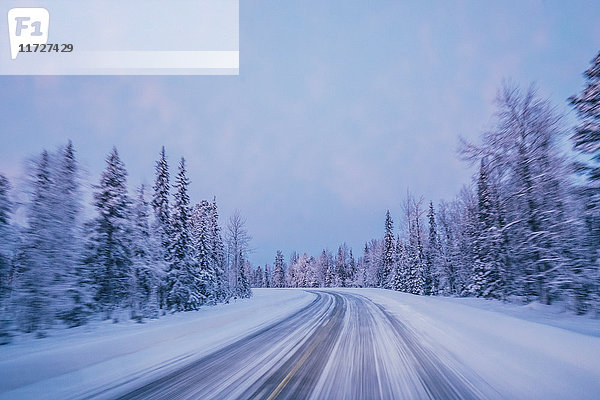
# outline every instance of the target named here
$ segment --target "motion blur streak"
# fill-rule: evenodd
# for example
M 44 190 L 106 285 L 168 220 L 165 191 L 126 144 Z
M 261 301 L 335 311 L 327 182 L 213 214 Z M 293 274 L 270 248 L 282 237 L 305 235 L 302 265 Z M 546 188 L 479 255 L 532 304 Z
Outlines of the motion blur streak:
M 316 299 L 309 305 L 284 320 L 229 345 L 216 352 L 155 380 L 133 391 L 121 395 L 121 400 L 148 399 L 395 399 L 401 398 L 422 399 L 467 399 L 492 398 L 497 395 L 474 373 L 453 360 L 437 355 L 403 323 L 366 298 L 355 294 L 318 291 Z

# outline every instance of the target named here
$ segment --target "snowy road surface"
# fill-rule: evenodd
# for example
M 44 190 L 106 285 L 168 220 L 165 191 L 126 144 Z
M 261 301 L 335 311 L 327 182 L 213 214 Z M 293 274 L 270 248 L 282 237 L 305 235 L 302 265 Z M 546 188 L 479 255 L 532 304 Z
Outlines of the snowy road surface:
M 422 399 L 467 399 L 488 398 L 493 395 L 483 382 L 473 373 L 466 373 L 446 364 L 436 357 L 435 353 L 422 345 L 416 336 L 397 319 L 363 296 L 348 293 L 316 292 L 317 298 L 310 304 L 286 319 L 124 395 L 120 399 L 379 399 L 397 399 L 401 398 Z
M 533 304 L 522 306 L 486 300 L 420 296 L 380 289 L 336 289 L 307 291 L 300 289 L 256 289 L 252 298 L 201 309 L 196 312 L 171 314 L 143 324 L 126 321 L 116 324 L 98 321 L 83 327 L 53 331 L 51 337 L 40 340 L 25 336 L 15 338 L 15 343 L 0 347 L 0 400 L 42 399 L 49 400 L 92 399 L 393 399 L 598 399 L 600 385 L 600 320 L 572 315 L 557 308 Z

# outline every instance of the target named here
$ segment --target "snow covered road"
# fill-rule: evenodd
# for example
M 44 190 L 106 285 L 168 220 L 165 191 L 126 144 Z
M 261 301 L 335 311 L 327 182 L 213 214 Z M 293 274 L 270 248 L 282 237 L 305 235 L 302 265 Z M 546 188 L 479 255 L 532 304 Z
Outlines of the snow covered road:
M 253 298 L 189 313 L 176 313 L 142 325 L 129 322 L 114 324 L 109 323 L 55 332 L 52 337 L 41 340 L 23 338 L 10 345 L 0 347 L 0 399 L 304 399 L 596 399 L 600 389 L 600 321 L 566 314 L 556 315 L 539 305 L 532 308 L 485 300 L 419 296 L 379 289 L 257 289 Z
M 474 373 L 465 374 L 460 370 L 439 360 L 433 352 L 422 346 L 416 336 L 394 317 L 365 297 L 356 294 L 316 291 L 317 297 L 311 304 L 282 321 L 273 325 L 182 368 L 172 372 L 134 391 L 124 394 L 121 399 L 366 399 L 396 399 L 400 398 L 423 399 L 466 399 L 489 398 L 494 394 Z

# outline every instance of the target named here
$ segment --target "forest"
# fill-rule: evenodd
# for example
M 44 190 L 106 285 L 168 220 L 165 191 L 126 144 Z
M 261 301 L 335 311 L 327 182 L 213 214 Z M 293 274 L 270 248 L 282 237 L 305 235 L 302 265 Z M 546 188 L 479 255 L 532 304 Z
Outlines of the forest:
M 524 303 L 538 301 L 546 305 L 562 300 L 569 309 L 579 314 L 600 314 L 600 274 L 598 254 L 600 243 L 600 52 L 585 73 L 586 86 L 582 92 L 568 100 L 579 118 L 579 123 L 575 128 L 564 127 L 564 117 L 550 101 L 539 96 L 534 85 L 524 91 L 514 85 L 506 84 L 499 90 L 496 101 L 495 125 L 481 134 L 481 144 L 473 144 L 461 139 L 458 156 L 478 169 L 470 185 L 465 185 L 455 199 L 434 204 L 408 192 L 403 202 L 400 234 L 395 234 L 392 216 L 386 211 L 383 236 L 367 242 L 357 258 L 345 243 L 333 253 L 327 249 L 314 256 L 293 252 L 286 269 L 282 252 L 277 252 L 272 271 L 266 266 L 246 271 L 254 287 L 378 287 L 420 295 L 472 296 Z M 573 151 L 566 153 L 561 146 L 570 135 Z
M 216 199 L 191 205 L 188 193 L 189 180 L 186 174 L 185 159 L 181 158 L 171 191 L 168 165 L 164 146 L 155 167 L 155 183 L 150 193 L 143 184 L 131 195 L 128 190 L 126 169 L 115 147 L 106 159 L 106 166 L 94 188 L 93 203 L 95 218 L 84 221 L 80 169 L 71 142 L 53 152 L 44 151 L 29 164 L 27 191 L 30 199 L 26 207 L 26 226 L 19 226 L 10 220 L 14 206 L 9 197 L 10 185 L 4 175 L 0 179 L 0 225 L 2 241 L 0 261 L 1 334 L 6 338 L 14 332 L 35 332 L 42 338 L 48 329 L 61 325 L 69 327 L 79 326 L 94 318 L 109 319 L 130 318 L 141 322 L 146 318 L 156 318 L 167 311 L 187 311 L 235 298 L 250 297 L 251 291 L 243 267 L 249 241 L 244 218 L 237 212 L 230 217 L 225 234 L 219 225 Z
M 377 287 L 420 295 L 473 296 L 525 303 L 535 301 L 546 304 L 562 301 L 575 313 L 600 315 L 600 191 L 600 52 L 585 73 L 586 85 L 580 93 L 568 99 L 579 119 L 576 127 L 565 127 L 564 116 L 532 87 L 526 90 L 506 84 L 498 92 L 494 125 L 481 134 L 480 143 L 460 142 L 459 157 L 477 170 L 470 184 L 464 186 L 456 198 L 435 205 L 407 191 L 396 228 L 390 211 L 386 212 L 381 237 L 368 240 L 358 255 L 344 243 L 333 253 L 327 249 L 314 256 L 294 252 L 286 263 L 282 251 L 277 252 L 272 266 L 253 266 L 248 260 L 251 239 L 244 218 L 236 211 L 223 228 L 220 224 L 216 199 L 191 202 L 185 159 L 181 158 L 172 183 L 164 146 L 159 153 L 152 188 L 141 186 L 131 193 L 127 181 L 127 170 L 115 147 L 106 158 L 106 166 L 94 188 L 92 204 L 84 204 L 81 168 L 71 141 L 53 151 L 43 151 L 28 164 L 26 188 L 14 188 L 6 177 L 0 174 L 0 342 L 7 342 L 12 335 L 25 332 L 44 337 L 50 328 L 79 326 L 95 319 L 119 320 L 127 317 L 140 322 L 168 312 L 188 311 L 252 295 L 251 287 Z M 17 221 L 13 191 L 27 192 L 24 221 Z M 563 149 L 564 138 L 571 140 L 571 152 Z M 87 218 L 87 208 L 93 208 L 93 218 Z

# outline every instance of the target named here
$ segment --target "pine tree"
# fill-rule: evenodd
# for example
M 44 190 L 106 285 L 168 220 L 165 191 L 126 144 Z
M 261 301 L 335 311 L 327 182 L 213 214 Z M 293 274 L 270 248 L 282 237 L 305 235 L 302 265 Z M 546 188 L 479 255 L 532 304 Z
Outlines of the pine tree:
M 144 318 L 158 318 L 159 306 L 158 288 L 164 278 L 164 271 L 160 267 L 162 259 L 162 252 L 157 252 L 155 244 L 160 246 L 160 242 L 155 243 L 149 224 L 149 205 L 145 197 L 145 186 L 141 185 L 137 192 L 137 197 L 133 207 L 132 219 L 132 267 L 133 273 L 131 277 L 131 297 L 132 318 L 140 321 Z
M 397 291 L 408 291 L 408 286 L 407 281 L 408 277 L 408 261 L 406 257 L 406 252 L 404 246 L 400 237 L 398 237 L 396 241 L 395 258 L 393 278 L 393 289 Z
M 217 297 L 217 279 L 215 271 L 213 268 L 214 264 L 214 258 L 212 254 L 212 242 L 211 219 L 212 207 L 207 201 L 203 200 L 200 204 L 198 204 L 193 208 L 190 221 L 190 231 L 193 259 L 198 265 L 199 283 L 200 285 L 199 290 L 205 303 L 215 304 Z
M 264 274 L 263 283 L 263 287 L 267 288 L 271 287 L 271 280 L 267 264 L 265 264 Z
M 55 227 L 53 223 L 53 209 L 54 203 L 50 170 L 50 154 L 44 150 L 39 159 L 35 161 L 31 180 L 32 198 L 27 211 L 27 219 L 28 225 L 24 233 L 23 243 L 18 261 L 19 279 L 16 296 L 17 321 L 21 330 L 27 332 L 46 329 L 52 327 L 54 316 L 54 300 L 50 290 L 53 278 L 52 272 L 52 261 Z
M 102 172 L 99 185 L 95 186 L 94 203 L 98 215 L 93 222 L 91 236 L 88 243 L 89 254 L 87 262 L 92 271 L 95 290 L 95 299 L 101 310 L 105 312 L 106 318 L 111 318 L 115 309 L 123 305 L 130 295 L 130 285 L 132 273 L 131 236 L 130 222 L 131 208 L 131 202 L 127 193 L 126 170 L 115 147 L 106 159 L 106 169 Z
M 590 307 L 595 308 L 600 314 L 600 267 L 599 262 L 600 236 L 600 51 L 594 59 L 591 66 L 585 71 L 586 87 L 578 95 L 568 98 L 579 116 L 580 122 L 571 138 L 575 150 L 583 154 L 585 162 L 577 163 L 578 170 L 586 175 L 587 181 L 578 192 L 580 202 L 584 205 L 582 222 L 586 226 L 579 228 L 578 243 L 574 243 L 579 251 L 572 252 L 573 256 L 579 255 L 574 261 L 572 271 L 572 289 L 578 313 L 584 313 Z
M 347 279 L 347 286 L 357 287 L 357 268 L 356 261 L 353 255 L 352 249 L 349 249 L 348 264 L 348 268 L 347 270 L 348 274 Z
M 438 259 L 439 249 L 438 245 L 439 243 L 433 203 L 430 201 L 428 214 L 429 230 L 429 239 L 427 245 L 424 273 L 424 294 L 427 295 L 436 294 L 438 290 L 438 283 L 436 267 L 436 263 Z
M 580 165 L 581 170 L 585 172 L 592 186 L 597 190 L 600 183 L 600 51 L 592 62 L 592 66 L 586 71 L 584 75 L 587 81 L 586 86 L 579 95 L 570 97 L 569 99 L 581 120 L 574 133 L 571 138 L 574 145 L 574 149 L 584 154 L 591 156 L 591 158 L 587 164 Z M 597 194 L 594 200 L 598 201 Z
M 9 181 L 4 175 L 0 174 L 0 262 L 0 313 L 4 308 L 4 299 L 10 289 L 9 280 L 9 275 L 12 263 L 15 241 L 14 231 L 11 222 L 11 218 L 14 206 L 9 197 L 9 193 L 11 188 Z
M 84 324 L 91 312 L 90 308 L 91 294 L 86 284 L 85 270 L 81 264 L 83 248 L 83 244 L 80 239 L 82 233 L 79 218 L 82 209 L 79 176 L 79 166 L 75 156 L 74 145 L 69 141 L 66 147 L 59 149 L 55 170 L 56 182 L 54 189 L 58 200 L 54 209 L 57 220 L 57 231 L 54 236 L 58 243 L 55 247 L 56 254 L 54 262 L 55 266 L 55 280 L 53 284 L 57 286 L 57 296 L 62 300 L 58 312 L 58 317 L 70 327 L 74 327 Z
M 283 253 L 278 249 L 276 256 L 274 264 L 272 283 L 272 286 L 276 288 L 282 288 L 286 286 L 285 282 L 284 259 Z
M 254 272 L 251 284 L 251 287 L 263 288 L 263 282 L 264 276 L 263 271 L 261 266 L 259 265 Z
M 170 188 L 169 183 L 169 171 L 164 146 L 163 146 L 158 160 L 155 167 L 156 175 L 152 205 L 154 211 L 155 223 L 154 229 L 158 232 L 162 247 L 164 251 L 165 260 L 168 261 L 168 254 L 167 250 L 170 246 L 170 223 L 169 192 Z
M 8 298 L 13 286 L 11 272 L 16 242 L 16 236 L 11 221 L 13 210 L 13 204 L 9 197 L 9 193 L 11 188 L 9 181 L 4 175 L 0 174 L 0 345 L 8 343 L 10 340 L 9 332 L 10 326 L 10 319 L 8 315 Z
M 347 262 L 347 255 L 348 251 L 345 243 L 339 247 L 335 261 L 335 269 L 334 278 L 335 286 L 342 287 L 347 287 L 347 271 L 348 267 Z
M 221 302 L 226 301 L 229 295 L 229 281 L 225 271 L 225 253 L 223 241 L 221 234 L 221 229 L 218 223 L 218 212 L 216 198 L 213 198 L 210 211 L 209 233 L 210 235 L 210 246 L 211 262 L 212 268 L 215 274 L 216 284 L 216 299 Z
M 369 259 L 369 250 L 368 243 L 365 243 L 365 245 L 363 251 L 363 256 L 360 263 L 359 262 L 360 268 L 360 276 L 359 287 L 368 287 L 368 281 Z
M 392 279 L 392 274 L 395 256 L 394 253 L 395 247 L 394 243 L 393 222 L 389 211 L 387 209 L 385 221 L 385 231 L 383 239 L 382 260 L 382 270 L 380 286 L 386 288 L 392 288 L 393 284 Z
M 164 147 L 163 145 L 158 162 L 155 165 L 155 183 L 153 189 L 153 195 L 151 203 L 154 213 L 154 218 L 152 226 L 152 236 L 158 241 L 157 252 L 159 257 L 157 266 L 163 269 L 162 275 L 166 276 L 166 272 L 169 261 L 169 252 L 171 235 L 171 231 L 170 222 L 171 224 L 169 201 L 170 188 L 169 183 L 169 170 Z M 166 282 L 161 282 L 158 288 L 159 304 L 160 308 L 166 307 L 167 299 L 167 293 Z
M 237 277 L 237 281 L 235 287 L 234 296 L 238 298 L 248 298 L 252 296 L 252 291 L 247 277 L 246 270 L 251 270 L 251 266 L 249 262 L 244 260 L 243 252 L 240 252 L 239 257 L 240 262 Z
M 454 264 L 458 266 L 456 286 L 456 294 L 462 296 L 466 296 L 470 294 L 469 287 L 472 272 L 475 268 L 476 250 L 474 244 L 478 236 L 478 208 L 476 196 L 471 188 L 465 187 L 460 192 L 456 207 L 456 217 L 458 226 L 457 231 L 458 239 L 453 253 L 454 259 Z
M 372 239 L 368 244 L 369 252 L 368 251 L 367 263 L 368 267 L 367 274 L 367 287 L 381 287 L 382 277 L 381 261 L 382 257 L 382 242 L 376 239 Z
M 291 287 L 297 287 L 296 284 L 298 280 L 298 276 L 297 278 L 296 273 L 295 265 L 297 264 L 299 257 L 298 253 L 295 251 L 293 251 L 290 256 L 289 267 L 286 274 L 285 275 L 287 285 Z
M 482 158 L 480 169 L 478 184 L 478 235 L 474 244 L 476 256 L 470 290 L 473 295 L 481 297 L 501 297 L 502 283 L 500 280 L 502 276 L 501 268 L 497 258 L 499 249 L 497 247 L 497 221 L 485 162 Z
M 334 284 L 334 277 L 333 262 L 331 262 L 331 257 L 327 250 L 323 250 L 320 259 L 321 268 L 322 268 L 324 276 L 324 287 L 332 287 Z
M 188 193 L 189 180 L 186 175 L 185 160 L 182 156 L 179 166 L 178 173 L 175 183 L 174 203 L 171 210 L 171 221 L 170 225 L 171 237 L 169 241 L 169 264 L 167 272 L 167 306 L 174 311 L 183 311 L 196 310 L 206 299 L 200 291 L 201 281 L 198 264 L 194 259 L 192 252 L 192 242 L 190 236 L 190 201 Z

